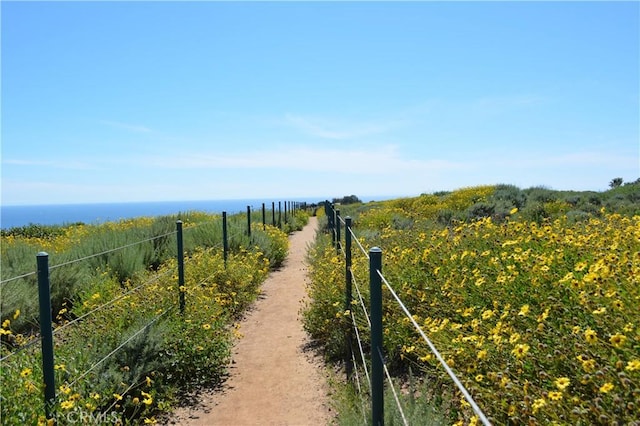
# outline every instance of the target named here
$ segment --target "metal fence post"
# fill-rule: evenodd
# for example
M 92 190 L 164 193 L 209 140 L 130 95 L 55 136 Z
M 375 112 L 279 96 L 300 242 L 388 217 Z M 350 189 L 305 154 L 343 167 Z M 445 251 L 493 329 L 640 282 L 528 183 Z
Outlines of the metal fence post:
M 287 210 L 288 212 L 287 207 L 288 203 L 286 200 L 284 203 L 284 222 L 285 224 L 288 223 Z
M 281 201 L 279 201 L 278 204 L 278 226 L 281 230 L 282 226 L 282 210 Z
M 372 409 L 372 424 L 375 426 L 380 426 L 384 425 L 384 400 L 383 342 L 382 317 L 382 282 L 379 273 L 382 273 L 382 251 L 379 247 L 374 247 L 369 250 L 370 260 L 369 266 L 370 280 L 370 305 L 371 327 L 371 387 Z
M 53 418 L 53 407 L 55 403 L 55 384 L 54 361 L 53 336 L 52 327 L 52 310 L 51 306 L 48 255 L 45 251 L 37 254 L 37 269 L 39 296 L 39 311 L 40 317 L 42 361 L 44 381 L 44 394 L 45 412 L 47 419 Z
M 227 262 L 228 252 L 229 248 L 228 243 L 227 222 L 227 212 L 222 212 L 222 216 L 223 238 L 223 254 L 224 264 L 226 268 Z
M 326 208 L 327 217 L 328 221 L 328 225 L 332 236 L 332 244 L 335 248 L 335 213 L 333 205 L 331 204 L 327 201 Z
M 336 225 L 336 251 L 338 255 L 340 253 L 341 243 L 341 233 L 340 214 L 340 210 L 336 210 L 335 212 L 336 220 L 335 219 Z
M 250 239 L 251 237 L 251 207 L 249 206 L 247 206 L 247 235 Z
M 262 217 L 263 231 L 267 230 L 266 229 L 266 216 L 265 203 L 262 203 Z
M 184 284 L 185 286 L 184 275 L 184 259 L 183 236 L 183 222 L 179 220 L 176 221 L 177 235 L 177 251 L 178 273 L 179 302 L 180 313 L 184 315 L 185 305 L 185 291 Z
M 352 306 L 352 274 L 351 270 L 352 260 L 352 254 L 351 250 L 352 244 L 352 240 L 350 231 L 352 220 L 348 215 L 345 219 L 345 302 L 345 311 L 351 312 Z M 353 340 L 352 334 L 354 325 L 350 316 L 348 320 L 349 325 L 346 335 L 346 351 L 345 368 L 347 382 L 351 379 L 353 368 L 352 344 Z
M 272 226 L 274 227 L 276 226 L 275 213 L 275 202 L 272 202 Z

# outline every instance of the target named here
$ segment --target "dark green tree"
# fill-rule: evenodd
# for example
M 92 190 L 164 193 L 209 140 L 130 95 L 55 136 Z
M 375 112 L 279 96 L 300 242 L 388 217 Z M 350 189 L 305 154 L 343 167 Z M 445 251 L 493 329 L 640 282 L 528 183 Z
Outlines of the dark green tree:
M 609 184 L 610 188 L 616 188 L 621 186 L 623 182 L 623 178 L 617 177 L 618 178 L 614 178 Z
M 344 205 L 349 204 L 361 203 L 361 200 L 355 195 L 348 195 L 350 196 L 345 196 L 341 198 L 334 198 L 332 202 L 335 204 L 337 203 L 342 204 Z

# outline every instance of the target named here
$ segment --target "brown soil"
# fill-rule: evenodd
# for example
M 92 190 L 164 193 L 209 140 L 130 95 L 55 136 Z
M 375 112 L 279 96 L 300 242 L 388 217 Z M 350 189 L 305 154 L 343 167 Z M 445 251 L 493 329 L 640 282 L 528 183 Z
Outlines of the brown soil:
M 305 257 L 308 246 L 314 239 L 318 220 L 313 216 L 305 228 L 290 237 L 289 255 L 280 269 L 272 272 L 262 286 L 262 295 L 240 324 L 241 338 L 237 341 L 233 351 L 233 361 L 229 368 L 229 377 L 222 389 L 204 392 L 196 397 L 197 405 L 177 409 L 167 424 L 190 425 L 327 425 L 331 418 L 328 399 L 328 388 L 321 358 L 308 349 L 311 343 L 300 322 L 300 310 L 306 295 L 306 272 Z

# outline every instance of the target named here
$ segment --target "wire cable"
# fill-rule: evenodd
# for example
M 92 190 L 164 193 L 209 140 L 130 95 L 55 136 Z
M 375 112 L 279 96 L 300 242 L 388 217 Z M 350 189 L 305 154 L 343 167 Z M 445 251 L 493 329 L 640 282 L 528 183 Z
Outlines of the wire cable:
M 369 255 L 362 245 L 357 237 L 351 228 L 349 228 L 349 232 L 350 232 L 353 238 L 353 239 L 359 247 L 362 252 L 366 257 L 368 259 L 369 259 Z
M 87 370 L 78 377 L 72 381 L 69 385 L 71 387 L 77 382 L 83 378 L 99 365 L 112 356 L 116 353 L 136 337 L 156 322 L 163 316 L 175 308 L 171 308 L 166 310 L 162 313 L 158 315 L 152 320 L 139 330 L 123 342 L 121 344 L 100 360 L 95 363 Z
M 352 274 L 352 283 L 354 284 L 354 288 L 355 288 L 358 295 L 359 300 L 369 326 L 370 329 L 371 325 L 370 317 L 366 308 L 361 292 L 360 292 L 358 284 L 353 273 Z
M 351 357 L 355 373 L 356 381 L 356 385 L 360 399 L 361 404 L 360 405 L 361 412 L 364 420 L 363 424 L 367 423 L 366 419 L 366 415 L 365 402 L 362 396 L 362 388 L 360 382 L 360 375 L 359 371 L 353 350 L 352 342 L 350 342 L 351 352 Z M 365 365 L 363 368 L 366 371 Z
M 400 401 L 396 392 L 395 387 L 392 381 L 392 379 L 383 356 L 381 352 L 379 347 L 378 349 L 378 355 L 382 361 L 383 367 L 386 377 L 388 381 L 397 406 L 401 415 L 403 422 L 404 426 L 409 426 L 409 424 L 404 413 L 404 411 L 400 403 Z
M 143 287 L 156 281 L 174 271 L 172 270 L 168 270 L 163 273 L 157 275 L 153 278 L 126 292 L 108 302 L 105 303 L 74 319 L 56 328 L 53 332 L 54 335 L 67 327 L 79 322 L 83 319 L 89 316 L 95 312 L 105 308 L 133 293 L 137 291 Z
M 460 381 L 433 344 L 428 338 L 422 329 L 417 323 L 409 311 L 388 282 L 378 269 L 377 273 L 390 291 L 393 296 L 398 303 L 405 314 L 425 341 L 447 373 L 454 382 L 474 411 L 485 426 L 492 425 L 481 410 L 465 387 Z
M 354 329 L 356 334 L 356 339 L 358 343 L 359 350 L 363 364 L 363 368 L 365 372 L 365 374 L 367 378 L 367 382 L 369 385 L 369 389 L 371 389 L 371 380 L 369 375 L 368 370 L 366 367 L 366 360 L 363 349 L 358 328 L 355 325 L 355 319 L 353 313 L 351 313 L 352 320 L 354 325 Z
M 27 273 L 26 273 L 22 275 L 14 277 L 0 281 L 0 284 L 4 284 L 9 282 L 23 278 L 29 277 L 30 276 L 35 275 L 38 273 L 35 271 Z
M 84 257 L 69 261 L 65 262 L 49 267 L 49 270 L 53 270 L 60 267 L 86 260 L 106 254 L 112 253 L 122 249 L 130 247 L 157 239 L 177 233 L 177 231 L 173 231 L 168 233 L 150 238 L 138 241 L 134 243 L 127 244 L 113 249 L 108 250 L 95 254 L 89 255 Z
M 2 362 L 26 349 L 39 343 L 41 343 L 41 338 L 33 338 L 27 342 L 12 351 L 5 356 L 1 358 L 0 357 L 0 362 Z

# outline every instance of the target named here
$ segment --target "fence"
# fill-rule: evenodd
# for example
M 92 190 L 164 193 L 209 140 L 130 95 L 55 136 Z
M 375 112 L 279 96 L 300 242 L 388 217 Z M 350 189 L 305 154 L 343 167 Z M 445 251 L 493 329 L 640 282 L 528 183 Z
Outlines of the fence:
M 126 248 L 176 235 L 177 267 L 175 271 L 168 270 L 164 274 L 175 273 L 177 277 L 177 304 L 164 309 L 110 352 L 74 379 L 70 385 L 80 381 L 101 364 L 124 348 L 131 341 L 154 325 L 163 317 L 177 310 L 182 315 L 185 311 L 185 286 L 183 228 L 183 222 L 178 220 L 174 231 L 90 255 L 71 261 L 49 266 L 49 253 L 41 252 L 36 255 L 36 271 L 16 276 L 0 281 L 0 285 L 37 275 L 40 333 L 39 338 L 34 338 L 18 347 L 0 359 L 0 363 L 37 344 L 41 343 L 43 381 L 44 385 L 44 409 L 47 420 L 55 418 L 54 408 L 56 400 L 56 367 L 54 363 L 54 336 L 66 328 L 80 323 L 90 316 L 108 307 L 161 278 L 158 276 L 122 293 L 109 301 L 54 329 L 55 324 L 52 315 L 50 271 L 62 267 L 120 251 Z M 288 222 L 298 210 L 306 209 L 306 204 L 297 202 L 284 202 L 284 218 L 282 209 L 283 203 L 278 201 L 277 222 L 276 217 L 275 202 L 272 202 L 271 226 L 280 227 Z M 227 212 L 222 212 L 222 240 L 219 245 L 222 246 L 225 268 L 227 264 L 227 255 L 230 251 L 227 218 Z M 246 216 L 246 231 L 241 232 L 250 238 L 253 218 L 251 207 L 247 205 Z M 267 224 L 266 206 L 263 202 L 261 210 L 262 228 L 266 229 Z
M 374 246 L 367 252 L 358 239 L 352 228 L 352 219 L 348 216 L 343 219 L 331 203 L 326 201 L 324 206 L 329 230 L 332 236 L 332 243 L 338 254 L 342 253 L 345 259 L 345 295 L 344 310 L 349 313 L 351 323 L 345 337 L 347 353 L 345 359 L 347 380 L 355 379 L 358 390 L 362 392 L 362 383 L 358 373 L 356 355 L 359 355 L 369 388 L 371 401 L 371 420 L 373 425 L 384 425 L 384 384 L 386 378 L 404 424 L 408 423 L 385 361 L 383 345 L 384 332 L 382 319 L 383 305 L 382 290 L 384 285 L 422 339 L 424 340 L 435 357 L 467 401 L 480 421 L 485 425 L 491 425 L 488 419 L 420 326 L 382 273 L 383 249 Z M 369 311 L 366 304 L 352 270 L 352 250 L 354 241 L 362 253 L 369 261 Z M 371 366 L 369 373 L 360 333 L 353 311 L 353 292 L 355 288 L 357 296 L 356 305 L 362 308 L 370 333 L 370 349 L 369 358 Z M 354 353 L 354 333 L 357 345 L 358 353 Z M 341 233 L 344 225 L 344 245 L 343 247 Z

